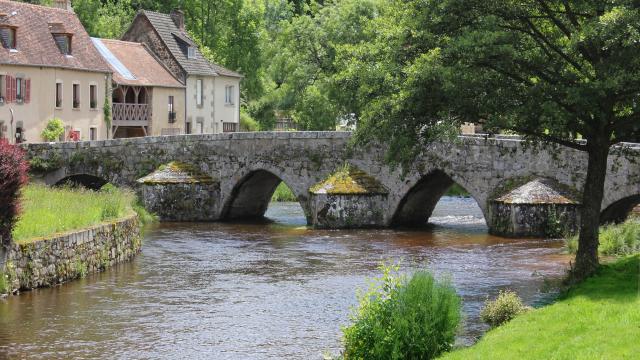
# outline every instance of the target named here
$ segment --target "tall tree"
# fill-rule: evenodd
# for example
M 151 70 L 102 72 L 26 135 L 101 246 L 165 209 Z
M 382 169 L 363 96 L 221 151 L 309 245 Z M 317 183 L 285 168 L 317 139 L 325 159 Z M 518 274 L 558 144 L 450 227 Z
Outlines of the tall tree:
M 640 133 L 640 5 L 634 0 L 583 0 L 577 1 L 555 0 L 495 1 L 473 0 L 431 0 L 427 1 L 402 1 L 395 26 L 383 30 L 374 45 L 363 45 L 352 52 L 381 53 L 374 57 L 364 56 L 364 62 L 354 56 L 353 65 L 363 68 L 379 62 L 386 66 L 401 65 L 401 70 L 387 81 L 392 93 L 387 92 L 372 99 L 372 106 L 364 113 L 362 126 L 358 135 L 360 139 L 390 139 L 395 160 L 408 159 L 415 155 L 424 143 L 457 126 L 460 122 L 484 120 L 488 129 L 515 131 L 533 140 L 556 143 L 586 152 L 589 162 L 584 186 L 579 245 L 574 271 L 576 278 L 588 277 L 598 266 L 598 231 L 607 165 L 607 158 L 612 145 L 636 139 Z M 365 70 L 360 79 L 377 78 Z M 587 143 L 575 139 L 578 133 Z

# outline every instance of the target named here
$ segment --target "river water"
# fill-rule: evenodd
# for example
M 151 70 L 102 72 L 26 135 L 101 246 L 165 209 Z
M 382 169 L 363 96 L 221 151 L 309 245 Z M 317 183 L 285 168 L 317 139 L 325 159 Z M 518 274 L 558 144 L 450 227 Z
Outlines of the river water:
M 458 339 L 459 343 L 470 344 L 486 330 L 477 317 L 486 297 L 506 288 L 515 289 L 529 305 L 540 305 L 554 296 L 544 290 L 548 281 L 560 278 L 568 263 L 568 257 L 562 254 L 562 242 L 555 240 L 505 239 L 488 235 L 480 210 L 471 199 L 443 197 L 430 220 L 435 225 L 419 230 L 315 230 L 306 228 L 302 211 L 296 203 L 271 204 L 267 216 L 274 222 L 259 224 L 162 224 L 147 230 L 142 252 L 135 260 L 102 273 L 56 287 L 27 292 L 0 301 L 0 357 L 36 358 L 171 359 L 321 359 L 323 353 L 338 353 L 340 349 L 340 326 L 348 323 L 349 308 L 356 304 L 356 288 L 366 288 L 367 279 L 377 275 L 376 268 L 381 261 L 401 262 L 403 270 L 430 269 L 440 276 L 450 276 L 464 303 L 465 322 Z

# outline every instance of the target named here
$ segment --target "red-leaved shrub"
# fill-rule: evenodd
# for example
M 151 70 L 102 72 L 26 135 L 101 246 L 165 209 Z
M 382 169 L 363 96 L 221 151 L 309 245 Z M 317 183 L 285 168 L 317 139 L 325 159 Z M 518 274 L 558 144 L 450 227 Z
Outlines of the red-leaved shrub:
M 20 147 L 9 144 L 5 139 L 0 139 L 0 238 L 3 244 L 8 244 L 10 240 L 12 230 L 17 220 L 17 216 L 19 212 L 20 189 L 28 180 L 27 172 L 29 167 L 26 161 L 24 152 Z

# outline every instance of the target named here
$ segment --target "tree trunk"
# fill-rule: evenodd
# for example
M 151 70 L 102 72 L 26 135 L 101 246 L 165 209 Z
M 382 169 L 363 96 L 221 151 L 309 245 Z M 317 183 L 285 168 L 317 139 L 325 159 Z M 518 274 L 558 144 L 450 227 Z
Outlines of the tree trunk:
M 587 146 L 588 158 L 588 165 L 587 174 L 583 191 L 580 228 L 579 241 L 575 265 L 572 274 L 574 280 L 579 281 L 584 279 L 593 274 L 598 267 L 599 263 L 598 259 L 599 231 L 601 206 L 604 194 L 604 188 L 607 170 L 607 159 L 609 152 L 609 146 L 608 141 L 601 142 L 593 141 L 589 141 Z

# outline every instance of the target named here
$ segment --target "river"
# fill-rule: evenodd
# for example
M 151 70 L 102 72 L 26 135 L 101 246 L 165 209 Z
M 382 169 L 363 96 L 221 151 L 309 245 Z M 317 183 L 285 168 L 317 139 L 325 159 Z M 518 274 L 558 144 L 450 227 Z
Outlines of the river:
M 477 317 L 485 298 L 505 288 L 515 289 L 528 305 L 539 305 L 552 298 L 553 294 L 543 291 L 548 281 L 560 278 L 568 263 L 568 257 L 562 254 L 562 242 L 557 240 L 505 239 L 488 235 L 480 210 L 472 199 L 443 197 L 430 220 L 433 225 L 420 230 L 314 230 L 306 228 L 302 211 L 296 203 L 273 203 L 266 216 L 273 222 L 258 224 L 162 224 L 147 230 L 141 254 L 133 261 L 95 275 L 52 288 L 27 292 L 0 300 L 0 357 L 38 358 L 167 359 L 321 359 L 324 352 L 337 354 L 340 349 L 340 326 L 348 323 L 349 308 L 356 304 L 356 289 L 366 287 L 367 279 L 378 274 L 376 268 L 381 261 L 401 262 L 403 270 L 430 269 L 440 276 L 450 276 L 464 303 L 465 322 L 458 338 L 460 344 L 470 344 L 486 330 Z

